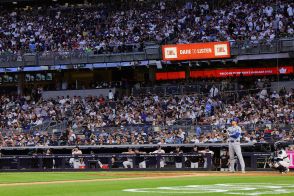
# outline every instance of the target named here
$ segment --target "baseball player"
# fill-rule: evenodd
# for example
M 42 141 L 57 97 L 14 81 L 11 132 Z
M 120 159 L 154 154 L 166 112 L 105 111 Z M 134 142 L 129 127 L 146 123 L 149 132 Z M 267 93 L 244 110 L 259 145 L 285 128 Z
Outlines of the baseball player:
M 228 134 L 229 138 L 228 137 L 229 147 L 230 166 L 229 171 L 231 172 L 235 172 L 234 166 L 235 164 L 234 154 L 236 153 L 237 156 L 239 160 L 241 167 L 242 174 L 243 173 L 245 173 L 245 165 L 241 150 L 240 140 L 241 138 L 241 132 L 242 132 L 241 128 L 237 125 L 237 121 L 235 120 L 234 120 L 231 122 L 232 126 L 227 129 Z
M 82 151 L 78 148 L 80 147 L 76 147 L 72 150 L 72 154 L 74 157 L 72 158 L 70 158 L 69 162 L 71 166 L 75 169 L 78 169 L 80 167 L 81 163 L 80 158 L 75 157 L 76 154 L 77 155 L 81 155 L 82 153 Z
M 214 152 L 209 149 L 209 147 L 207 147 L 203 150 L 198 152 L 201 153 L 204 155 L 207 154 L 211 154 L 211 158 L 212 157 L 214 156 Z M 207 160 L 208 162 L 207 157 L 204 156 L 204 163 L 203 168 L 207 168 Z
M 146 152 L 139 151 L 139 149 L 135 149 L 136 159 L 136 160 L 139 164 L 139 168 L 146 168 L 146 162 L 144 157 L 143 157 L 139 155 L 146 154 Z
M 173 152 L 171 152 L 177 155 L 173 158 L 175 158 L 175 164 L 176 168 L 182 168 L 183 164 L 182 166 L 182 155 L 183 151 L 180 150 L 180 147 L 176 147 L 176 150 Z
M 160 147 L 162 146 L 158 146 L 158 149 L 150 153 L 151 154 L 165 154 L 165 151 Z M 164 168 L 165 162 L 165 161 L 164 157 L 161 157 L 160 160 L 160 168 Z
M 113 168 L 119 168 L 120 167 L 120 163 L 115 155 L 112 156 L 110 161 L 111 161 L 110 167 Z M 100 167 L 102 167 L 101 165 Z
M 279 171 L 281 172 L 279 173 L 285 173 L 289 172 L 290 161 L 286 152 L 283 148 L 280 143 L 275 143 L 275 147 L 276 151 L 275 150 L 274 156 L 269 164 L 270 167 Z
M 45 168 L 49 169 L 53 168 L 53 170 L 55 166 L 55 162 L 54 158 L 44 158 L 43 163 Z M 47 149 L 46 154 L 44 155 L 48 156 L 52 156 L 53 154 L 51 149 Z
M 221 154 L 220 159 L 220 171 L 228 171 L 229 159 L 228 151 L 226 150 Z
M 199 159 L 200 159 L 199 157 L 198 150 L 196 146 L 194 146 L 192 150 L 191 154 L 196 155 L 191 157 L 190 156 L 191 168 L 198 168 L 199 166 Z
M 128 157 L 126 161 L 123 162 L 124 169 L 125 168 L 129 168 L 127 167 L 133 168 L 133 158 L 129 157 L 131 158 Z M 130 147 L 127 152 L 123 152 L 122 154 L 135 154 L 135 153 Z

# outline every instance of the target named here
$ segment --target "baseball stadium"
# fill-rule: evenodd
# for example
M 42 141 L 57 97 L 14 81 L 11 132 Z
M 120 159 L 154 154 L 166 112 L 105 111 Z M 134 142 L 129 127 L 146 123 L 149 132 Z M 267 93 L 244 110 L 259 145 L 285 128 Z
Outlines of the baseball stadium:
M 0 0 L 0 196 L 35 196 L 39 195 L 74 196 L 123 196 L 246 195 L 294 195 L 294 0 Z

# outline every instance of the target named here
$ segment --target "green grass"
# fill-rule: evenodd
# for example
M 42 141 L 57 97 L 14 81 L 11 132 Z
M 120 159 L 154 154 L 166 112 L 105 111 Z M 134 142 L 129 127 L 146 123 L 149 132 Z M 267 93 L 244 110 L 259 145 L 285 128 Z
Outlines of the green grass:
M 165 195 L 163 196 L 172 195 L 214 195 L 227 195 L 223 193 L 181 194 L 180 192 L 171 194 L 167 193 L 141 193 L 123 192 L 122 189 L 141 188 L 151 188 L 167 186 L 204 185 L 232 183 L 254 183 L 258 184 L 263 183 L 288 184 L 294 184 L 294 176 L 287 175 L 283 176 L 257 176 L 259 177 L 251 176 L 234 175 L 234 176 L 195 177 L 173 178 L 160 179 L 136 180 L 107 181 L 68 183 L 59 183 L 43 185 L 8 186 L 0 187 L 0 196 L 26 196 L 43 195 L 74 196 L 78 195 L 93 196 L 151 196 Z M 135 172 L 65 172 L 53 172 L 51 173 L 0 173 L 0 184 L 6 183 L 4 184 L 19 182 L 32 182 L 64 180 L 102 179 L 105 178 L 126 177 Z M 293 193 L 283 194 L 284 195 L 294 195 L 294 191 Z M 94 174 L 103 174 L 102 176 Z

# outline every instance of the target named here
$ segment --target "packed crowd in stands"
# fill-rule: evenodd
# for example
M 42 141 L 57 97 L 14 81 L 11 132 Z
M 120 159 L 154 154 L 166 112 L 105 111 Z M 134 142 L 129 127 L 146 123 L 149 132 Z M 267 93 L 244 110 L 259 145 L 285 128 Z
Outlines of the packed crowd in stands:
M 257 92 L 245 94 L 240 93 L 238 100 L 228 102 L 224 101 L 225 95 L 221 90 L 212 85 L 207 95 L 184 95 L 165 97 L 160 97 L 156 95 L 141 98 L 135 97 L 124 97 L 120 99 L 115 99 L 114 95 L 110 93 L 108 98 L 101 97 L 60 97 L 54 99 L 34 101 L 29 96 L 21 98 L 2 96 L 0 100 L 0 120 L 2 131 L 0 135 L 0 146 L 43 146 L 66 145 L 139 144 L 203 143 L 226 142 L 226 135 L 223 131 L 233 119 L 237 119 L 243 129 L 243 142 L 267 142 L 277 140 L 293 140 L 294 122 L 294 90 L 287 91 L 283 88 L 278 92 L 265 88 Z M 67 121 L 67 130 L 59 134 L 53 134 L 42 130 L 42 124 L 49 120 L 58 122 Z M 283 124 L 285 128 L 276 127 L 277 124 Z M 178 126 L 184 121 L 188 126 Z M 209 132 L 204 126 L 212 126 Z M 252 123 L 256 126 L 251 127 Z
M 270 42 L 277 38 L 293 38 L 294 26 L 293 13 L 294 5 L 292 0 L 264 0 L 236 1 L 228 0 L 226 4 L 219 8 L 211 6 L 205 1 L 162 1 L 125 1 L 118 5 L 113 5 L 114 2 L 101 2 L 89 1 L 93 5 L 76 6 L 68 6 L 53 4 L 49 7 L 36 5 L 32 7 L 1 9 L 0 14 L 1 25 L 0 30 L 0 53 L 21 55 L 27 53 L 43 52 L 44 56 L 49 51 L 59 52 L 64 55 L 69 51 L 85 52 L 94 54 L 138 51 L 142 51 L 145 42 L 151 42 L 162 43 L 168 41 L 178 43 L 219 41 L 229 40 L 233 43 L 242 41 L 253 44 Z

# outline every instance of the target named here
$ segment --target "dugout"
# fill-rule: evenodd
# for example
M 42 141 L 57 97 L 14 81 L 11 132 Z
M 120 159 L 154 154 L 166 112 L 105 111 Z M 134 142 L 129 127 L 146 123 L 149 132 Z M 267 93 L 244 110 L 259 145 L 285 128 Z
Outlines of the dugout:
M 201 156 L 198 161 L 199 161 L 199 167 L 192 170 L 210 170 L 216 171 L 220 170 L 221 165 L 220 161 L 223 150 L 227 149 L 227 144 L 219 143 L 210 144 L 207 143 L 203 144 L 183 144 L 179 145 L 173 144 L 160 145 L 165 150 L 165 154 L 149 154 L 152 152 L 159 146 L 155 144 L 141 145 L 112 145 L 90 146 L 79 146 L 83 153 L 82 155 L 74 156 L 70 154 L 74 146 L 35 147 L 16 147 L 2 148 L 1 151 L 2 156 L 0 158 L 0 171 L 68 171 L 72 170 L 77 171 L 69 164 L 69 160 L 73 158 L 76 160 L 82 160 L 84 164 L 83 170 L 104 170 L 106 169 L 113 170 L 191 170 L 189 162 L 192 158 L 190 157 Z M 267 161 L 273 150 L 273 144 L 242 144 L 242 150 L 246 166 L 246 170 L 268 170 Z M 123 154 L 121 152 L 126 152 L 128 148 L 138 149 L 147 153 L 138 156 Z M 198 147 L 199 151 L 202 151 L 208 147 L 214 154 L 212 155 L 208 153 L 198 153 L 190 154 L 194 146 Z M 126 159 L 133 160 L 133 168 L 123 168 L 122 164 Z M 139 168 L 138 164 L 138 160 L 146 160 L 146 168 Z M 179 155 L 172 153 L 178 145 L 184 153 Z M 182 159 L 182 168 L 175 168 L 175 161 L 178 161 Z M 48 156 L 44 154 L 49 147 L 52 151 L 52 155 Z M 161 169 L 159 165 L 163 158 L 165 162 L 165 166 Z M 116 164 L 114 167 L 111 161 L 114 156 L 116 160 Z

